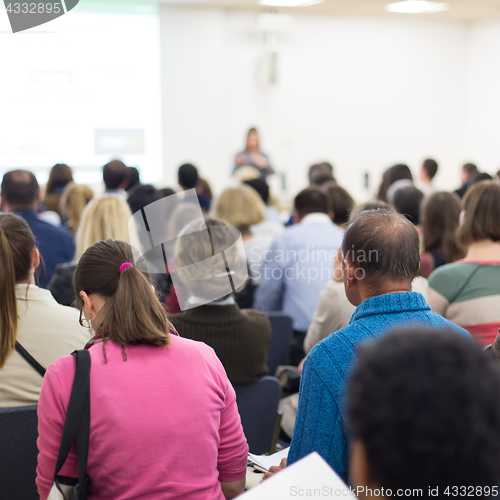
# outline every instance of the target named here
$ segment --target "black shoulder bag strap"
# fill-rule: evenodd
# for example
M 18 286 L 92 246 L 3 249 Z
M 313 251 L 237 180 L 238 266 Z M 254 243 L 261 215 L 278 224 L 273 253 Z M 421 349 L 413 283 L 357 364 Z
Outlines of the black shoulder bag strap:
M 44 377 L 46 370 L 36 359 L 32 357 L 30 353 L 16 340 L 15 346 L 15 350 L 34 368 L 42 377 Z
M 76 359 L 75 375 L 62 436 L 54 477 L 54 481 L 60 490 L 59 483 L 68 484 L 64 477 L 58 478 L 57 476 L 64 464 L 76 439 L 78 475 L 78 484 L 76 484 L 73 499 L 86 500 L 88 492 L 88 479 L 86 472 L 88 455 L 90 424 L 90 372 L 91 362 L 89 350 L 76 350 L 72 353 Z

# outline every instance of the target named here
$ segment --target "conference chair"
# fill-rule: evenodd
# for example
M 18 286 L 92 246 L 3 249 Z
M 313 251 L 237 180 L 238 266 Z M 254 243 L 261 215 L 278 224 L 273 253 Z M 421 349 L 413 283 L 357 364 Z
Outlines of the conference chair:
M 274 376 L 277 368 L 280 365 L 286 365 L 290 347 L 293 331 L 291 317 L 280 312 L 268 312 L 267 314 L 270 320 L 272 328 L 272 335 L 267 362 L 267 365 L 269 369 L 269 375 Z
M 236 398 L 244 432 L 249 445 L 250 452 L 255 454 L 274 453 L 280 432 L 281 417 L 282 413 L 278 409 L 279 402 L 282 394 L 282 390 L 279 382 L 275 377 L 265 376 L 253 384 L 245 385 L 235 386 Z
M 11 408 L 0 408 L 0 498 L 7 500 L 39 500 L 35 482 L 38 450 L 36 441 L 38 436 L 37 405 Z

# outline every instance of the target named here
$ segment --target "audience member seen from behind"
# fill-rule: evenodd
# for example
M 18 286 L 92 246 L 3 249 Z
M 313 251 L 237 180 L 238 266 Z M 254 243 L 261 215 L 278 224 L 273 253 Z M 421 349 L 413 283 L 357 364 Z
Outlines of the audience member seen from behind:
M 260 151 L 260 140 L 258 130 L 253 127 L 248 130 L 246 141 L 245 150 L 237 154 L 235 158 L 235 165 L 233 171 L 234 173 L 240 168 L 246 166 L 254 167 L 259 172 L 261 176 L 266 177 L 274 172 L 270 164 L 268 156 Z
M 342 258 L 342 250 L 340 247 L 334 259 L 333 277 L 326 285 L 320 294 L 317 308 L 314 313 L 312 321 L 308 329 L 306 337 L 304 340 L 304 351 L 307 355 L 317 343 L 337 331 L 348 325 L 355 308 L 348 300 L 345 291 L 343 279 Z M 375 201 L 365 203 L 353 208 L 351 211 L 348 223 L 352 224 L 363 211 L 370 210 L 386 210 L 390 211 L 392 207 L 388 203 Z
M 23 170 L 16 170 L 5 173 L 1 186 L 1 195 L 0 206 L 4 212 L 14 212 L 26 220 L 37 242 L 42 261 L 38 278 L 39 287 L 46 288 L 57 264 L 73 260 L 75 249 L 73 237 L 70 231 L 65 228 L 56 227 L 38 218 L 37 213 L 41 199 L 39 186 L 36 178 L 31 172 Z
M 393 197 L 393 203 L 396 211 L 407 218 L 410 222 L 416 226 L 419 226 L 420 222 L 420 209 L 422 201 L 424 198 L 424 194 L 419 189 L 412 185 L 404 186 L 395 191 Z
M 254 235 L 253 231 L 253 227 L 265 221 L 266 217 L 266 213 L 265 206 L 258 194 L 251 187 L 244 185 L 232 188 L 227 188 L 222 192 L 215 205 L 215 217 L 226 220 L 225 221 L 240 231 L 244 245 L 247 261 L 249 265 L 251 278 L 254 283 L 260 282 L 260 269 L 266 253 L 269 249 L 273 240 L 273 235 Z
M 458 243 L 468 250 L 464 260 L 441 266 L 432 273 L 429 279 L 429 303 L 433 310 L 468 330 L 474 338 L 484 345 L 488 345 L 493 342 L 500 328 L 500 310 L 498 306 L 500 299 L 500 184 L 493 181 L 482 181 L 472 186 L 467 192 L 462 202 L 463 216 L 458 232 Z
M 309 185 L 312 187 L 318 187 L 328 180 L 331 181 L 335 181 L 333 173 L 333 167 L 330 163 L 325 161 L 310 166 L 308 172 Z
M 398 164 L 389 168 L 384 172 L 381 184 L 378 192 L 377 199 L 386 202 L 393 203 L 392 195 L 396 188 L 406 185 L 413 185 L 413 177 L 411 171 L 407 165 L 403 164 Z M 389 190 L 397 181 L 398 183 L 389 193 Z
M 136 189 L 142 185 L 140 179 L 140 174 L 137 168 L 133 167 L 127 167 L 127 171 L 128 183 L 125 189 L 126 192 L 129 197 Z
M 182 201 L 176 205 L 171 214 L 166 222 L 167 230 L 167 234 L 171 236 L 171 240 L 163 245 L 167 259 L 168 269 L 166 269 L 168 290 L 166 290 L 165 299 L 165 306 L 167 313 L 174 314 L 182 311 L 179 303 L 186 301 L 190 293 L 180 284 L 174 288 L 171 275 L 170 273 L 175 271 L 176 267 L 175 260 L 176 245 L 177 239 L 185 227 L 193 221 L 200 219 L 203 215 L 196 204 Z
M 437 192 L 424 199 L 421 210 L 421 233 L 424 251 L 421 256 L 420 275 L 427 278 L 433 270 L 445 264 L 454 262 L 464 257 L 465 253 L 463 249 L 457 242 L 456 234 L 459 223 L 461 209 L 459 199 L 457 195 L 453 193 L 443 192 Z
M 326 195 L 317 188 L 307 188 L 299 193 L 295 199 L 294 225 L 286 229 L 281 235 L 277 236 L 267 254 L 261 270 L 261 281 L 255 297 L 255 308 L 263 312 L 274 311 L 281 311 L 292 318 L 295 332 L 292 347 L 292 363 L 297 365 L 304 356 L 302 347 L 305 335 L 317 306 L 320 293 L 324 287 L 332 278 L 334 258 L 341 244 L 343 231 L 333 223 L 328 214 L 328 201 Z
M 212 191 L 210 185 L 206 179 L 199 177 L 198 181 L 197 192 L 198 197 L 201 207 L 207 214 L 210 210 L 213 196 Z
M 76 252 L 75 259 L 57 266 L 48 287 L 54 297 L 60 304 L 70 306 L 74 304 L 75 299 L 73 283 L 73 278 L 78 261 L 87 248 L 100 241 L 110 238 L 125 241 L 139 247 L 137 234 L 131 220 L 132 214 L 127 204 L 121 197 L 113 196 L 105 196 L 95 200 L 87 205 L 82 214 L 82 218 L 76 236 Z
M 391 328 L 416 323 L 437 328 L 451 327 L 469 337 L 466 331 L 431 311 L 422 295 L 411 291 L 412 282 L 419 272 L 419 236 L 414 226 L 402 216 L 381 210 L 362 212 L 346 231 L 342 245 L 342 266 L 344 285 L 347 297 L 352 304 L 357 307 L 348 325 L 315 346 L 308 355 L 304 363 L 301 381 L 297 416 L 288 461 L 293 463 L 314 451 L 318 452 L 342 478 L 346 480 L 349 443 L 342 411 L 345 403 L 344 394 L 347 372 L 356 359 L 356 349 L 362 342 L 379 337 Z
M 67 164 L 57 164 L 52 167 L 50 172 L 48 181 L 45 188 L 45 192 L 43 200 L 43 204 L 47 210 L 58 213 L 62 219 L 64 215 L 60 205 L 61 197 L 67 185 L 73 181 L 72 170 Z
M 194 165 L 190 164 L 184 164 L 179 167 L 178 172 L 178 182 L 180 187 L 184 190 L 195 189 L 198 183 L 198 170 Z
M 49 291 L 36 287 L 34 273 L 40 262 L 39 252 L 35 245 L 34 236 L 25 220 L 15 214 L 0 214 L 0 401 L 0 407 L 11 407 L 37 404 L 43 378 L 15 349 L 16 341 L 44 368 L 48 367 L 54 360 L 75 350 L 83 348 L 90 337 L 87 331 L 78 324 L 78 312 L 74 309 L 61 306 L 54 299 Z
M 71 184 L 68 185 L 63 194 L 61 200 L 61 209 L 67 220 L 66 225 L 71 231 L 75 235 L 78 229 L 84 209 L 94 196 L 94 191 L 85 185 Z
M 418 187 L 425 197 L 429 196 L 437 191 L 433 184 L 433 180 L 437 173 L 438 169 L 438 163 L 433 159 L 425 159 L 420 170 L 419 177 Z
M 325 288 L 321 291 L 318 303 L 304 341 L 304 351 L 306 355 L 310 352 L 317 343 L 347 326 L 356 308 L 347 298 L 343 280 L 342 255 L 342 249 L 339 247 L 334 263 L 333 279 L 326 284 Z M 283 412 L 281 426 L 284 432 L 292 439 L 298 404 L 298 392 L 283 399 L 280 404 L 280 408 Z M 352 224 L 361 213 L 366 210 L 391 210 L 390 204 L 375 201 L 366 203 L 354 208 L 349 218 L 349 224 Z M 417 277 L 412 281 L 412 290 L 421 293 L 425 298 L 427 294 L 427 280 Z M 299 366 L 299 373 L 301 373 L 303 362 Z
M 472 163 L 467 163 L 462 166 L 461 172 L 461 182 L 462 186 L 454 192 L 461 198 L 463 198 L 467 190 L 472 183 L 472 181 L 479 173 L 478 167 Z
M 473 184 L 486 180 L 494 180 L 492 176 L 490 174 L 483 172 L 478 174 L 472 179 L 470 186 L 471 185 L 472 187 Z
M 254 231 L 259 234 L 269 234 L 275 236 L 282 233 L 284 228 L 280 220 L 279 212 L 275 205 L 275 201 L 271 195 L 269 186 L 265 179 L 261 178 L 257 178 L 253 179 L 247 179 L 242 182 L 254 189 L 260 196 L 266 207 L 266 220 L 254 227 Z
M 351 211 L 355 205 L 355 201 L 345 189 L 338 185 L 333 180 L 324 184 L 321 189 L 326 195 L 328 199 L 328 211 L 333 214 L 333 222 L 338 226 L 342 228 L 347 224 L 349 217 Z
M 127 166 L 120 160 L 113 160 L 103 166 L 103 179 L 105 186 L 105 196 L 114 195 L 121 197 L 121 198 L 126 199 L 125 189 L 127 188 L 129 181 L 129 171 Z
M 191 202 L 197 201 L 195 202 L 199 203 L 202 209 L 205 213 L 209 212 L 211 205 L 212 195 L 210 187 L 207 181 L 206 181 L 199 176 L 197 168 L 191 164 L 182 164 L 178 170 L 178 183 L 182 190 L 185 191 L 195 188 L 197 197 L 193 199 L 188 198 L 184 201 Z
M 136 187 L 126 200 L 128 204 L 132 213 L 133 214 L 153 203 L 158 200 L 162 197 L 159 191 L 152 185 L 148 184 L 142 185 Z
M 187 225 L 178 241 L 176 251 L 177 272 L 189 295 L 183 306 L 183 312 L 171 316 L 171 321 L 183 337 L 204 342 L 213 348 L 224 367 L 232 385 L 249 384 L 266 375 L 268 370 L 266 364 L 271 337 L 271 326 L 267 316 L 251 309 L 240 310 L 232 295 L 227 293 L 230 283 L 229 278 L 240 278 L 239 274 L 246 269 L 243 257 L 234 243 L 234 235 L 224 221 L 215 219 L 198 219 Z M 210 238 L 203 234 L 207 226 L 212 238 L 220 250 L 224 250 L 226 260 L 230 268 L 230 272 L 221 272 L 221 267 L 216 258 L 210 259 L 212 252 Z M 206 263 L 202 268 L 194 265 L 202 261 Z
M 244 491 L 248 448 L 239 418 L 234 390 L 213 350 L 201 342 L 196 342 L 171 334 L 166 313 L 155 296 L 148 278 L 142 271 L 144 262 L 141 257 L 134 265 L 134 253 L 129 244 L 119 241 L 107 240 L 91 246 L 80 259 L 75 275 L 75 288 L 78 306 L 96 334 L 89 350 L 92 363 L 90 377 L 90 397 L 92 412 L 87 470 L 91 491 L 101 498 L 121 498 L 126 499 L 153 498 L 214 499 L 233 498 Z M 50 366 L 45 377 L 38 408 L 39 425 L 37 483 L 41 500 L 46 500 L 51 487 L 75 371 L 73 356 L 64 356 Z M 76 456 L 74 448 L 61 472 L 62 476 L 77 477 Z
M 497 366 L 473 342 L 450 331 L 433 331 L 414 327 L 391 332 L 375 342 L 361 346 L 358 353 L 358 361 L 349 379 L 347 399 L 348 424 L 352 438 L 350 465 L 350 479 L 354 494 L 361 500 L 371 499 L 375 496 L 388 499 L 403 491 L 409 492 L 412 498 L 447 498 L 458 492 L 484 498 L 497 496 L 500 473 L 500 378 Z

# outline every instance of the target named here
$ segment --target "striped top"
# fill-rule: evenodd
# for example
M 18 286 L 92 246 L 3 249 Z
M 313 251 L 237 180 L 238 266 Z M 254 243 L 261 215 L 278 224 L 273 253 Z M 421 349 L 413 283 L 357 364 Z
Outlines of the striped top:
M 429 278 L 428 302 L 432 310 L 464 328 L 483 345 L 488 345 L 492 343 L 499 331 L 500 325 L 500 262 L 494 261 L 483 261 L 461 260 L 455 263 L 442 266 L 435 270 Z

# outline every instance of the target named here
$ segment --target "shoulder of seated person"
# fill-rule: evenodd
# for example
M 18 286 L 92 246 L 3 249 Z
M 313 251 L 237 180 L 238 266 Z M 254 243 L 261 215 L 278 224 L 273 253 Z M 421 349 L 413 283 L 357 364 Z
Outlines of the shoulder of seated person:
M 317 348 L 317 356 L 321 357 L 325 356 L 329 358 L 338 354 L 338 355 L 343 356 L 346 351 L 352 351 L 356 349 L 360 336 L 366 327 L 359 323 L 363 321 L 363 317 L 361 319 L 338 330 L 332 333 L 317 343 L 309 354 L 310 355 Z
M 330 295 L 334 295 L 336 296 L 340 295 L 345 296 L 345 290 L 344 283 L 335 281 L 333 279 L 329 281 L 328 281 L 323 290 L 322 289 L 322 293 L 326 293 Z
M 245 315 L 247 318 L 269 326 L 270 329 L 270 322 L 269 317 L 265 313 L 258 311 L 254 309 L 241 309 L 241 313 Z
M 186 315 L 188 318 L 190 314 L 190 310 L 184 310 L 186 311 L 182 311 L 174 313 L 167 313 L 169 320 L 172 320 L 170 321 L 175 322 L 175 320 L 181 320 L 186 318 Z
M 331 364 L 333 360 L 332 357 L 332 352 L 336 353 L 335 345 L 339 342 L 335 335 L 330 334 L 330 335 L 318 342 L 311 350 L 307 356 L 307 359 L 315 364 L 319 364 L 324 363 Z M 334 333 L 338 334 L 342 329 Z
M 438 279 L 452 279 L 458 281 L 460 281 L 468 276 L 469 272 L 470 265 L 467 265 L 467 263 L 457 262 L 445 264 L 435 269 L 431 274 L 428 279 L 429 284 L 432 288 L 433 281 L 434 282 Z
M 64 262 L 66 263 L 61 263 L 56 265 L 55 269 L 55 273 L 58 271 L 66 273 L 74 273 L 76 269 L 77 265 L 75 262 Z
M 60 227 L 55 226 L 45 221 L 38 219 L 40 226 L 44 233 L 50 233 L 50 237 L 61 237 L 70 240 L 74 239 L 72 234 L 69 229 L 62 226 Z

